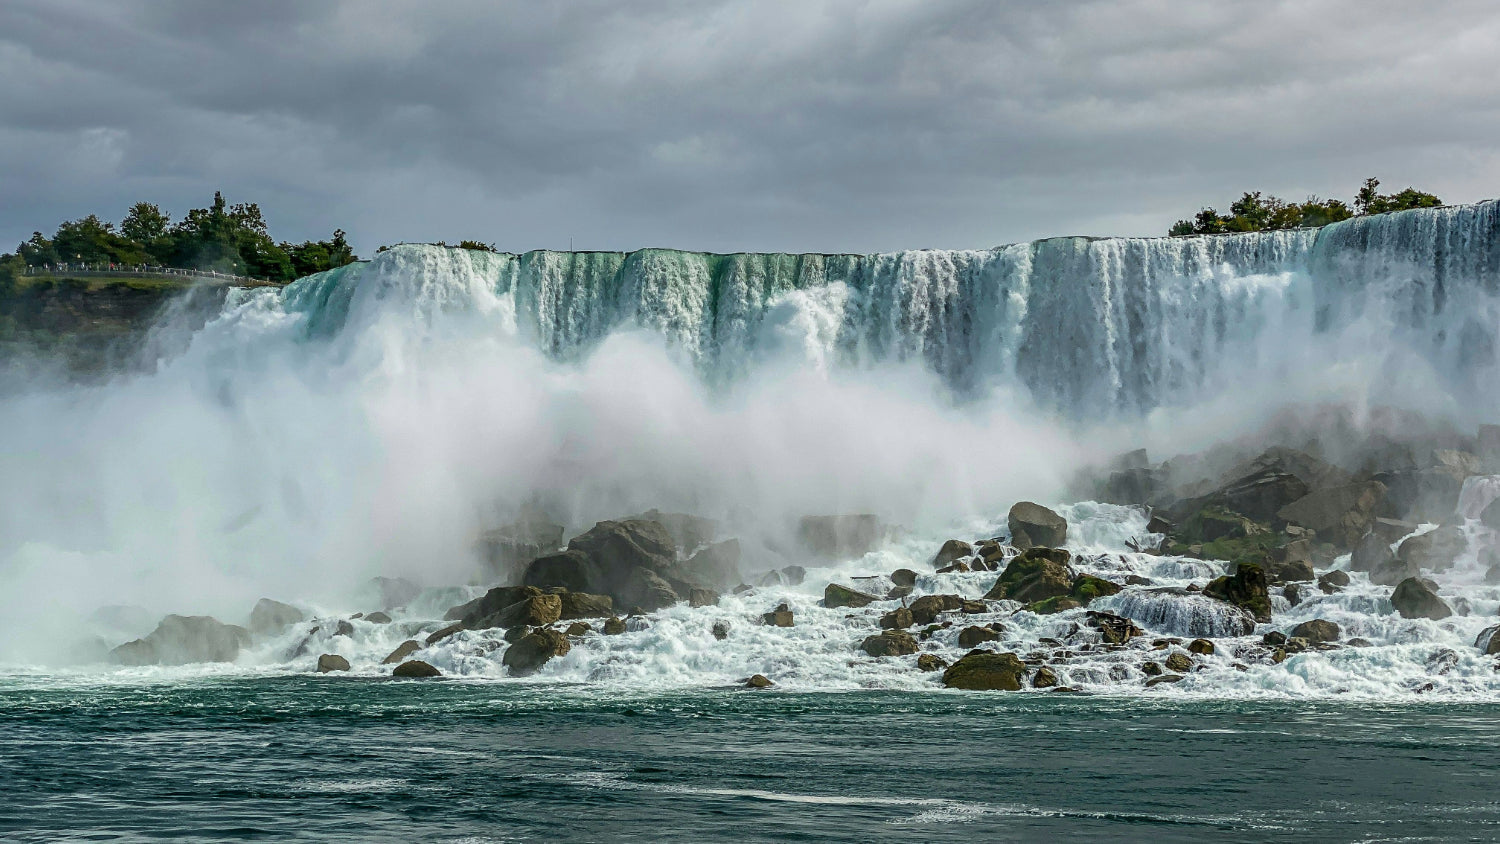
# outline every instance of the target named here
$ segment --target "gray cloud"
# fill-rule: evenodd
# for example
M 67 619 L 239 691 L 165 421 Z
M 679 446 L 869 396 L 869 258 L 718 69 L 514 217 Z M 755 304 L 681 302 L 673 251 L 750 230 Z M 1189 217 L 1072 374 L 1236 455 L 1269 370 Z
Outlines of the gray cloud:
M 276 235 L 299 240 L 345 227 L 362 253 L 397 240 L 479 238 L 508 249 L 677 247 L 719 250 L 867 251 L 929 246 L 981 246 L 1056 234 L 1155 234 L 1205 203 L 1224 205 L 1243 189 L 1348 197 L 1365 175 L 1433 190 L 1452 202 L 1500 195 L 1500 91 L 1492 81 L 1500 43 L 1500 12 L 1489 1 L 1418 4 L 1345 0 L 1261 4 L 950 2 L 631 3 L 153 2 L 9 0 L 0 17 L 0 249 L 90 211 L 117 219 L 137 198 L 160 202 L 174 213 L 205 204 L 213 189 L 263 205 Z

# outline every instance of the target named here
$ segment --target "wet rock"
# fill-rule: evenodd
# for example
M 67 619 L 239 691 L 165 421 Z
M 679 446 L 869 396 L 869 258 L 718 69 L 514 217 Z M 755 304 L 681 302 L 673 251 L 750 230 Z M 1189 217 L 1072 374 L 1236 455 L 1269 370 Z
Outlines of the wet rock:
M 1149 578 L 1135 574 L 1128 574 L 1125 579 L 1126 585 L 1135 586 L 1149 586 L 1153 585 L 1153 581 Z
M 1396 551 L 1397 558 L 1413 566 L 1436 572 L 1444 571 L 1452 567 L 1456 559 L 1467 550 L 1467 540 L 1461 528 L 1450 525 L 1444 525 L 1424 534 L 1411 537 L 1403 541 Z
M 443 676 L 438 669 L 425 661 L 417 660 L 409 660 L 398 665 L 392 672 L 392 676 L 406 678 L 427 678 Z
M 1032 678 L 1032 686 L 1035 688 L 1050 688 L 1057 686 L 1057 677 L 1054 671 L 1050 667 L 1042 666 L 1035 673 Z
M 1086 614 L 1086 623 L 1099 631 L 1104 642 L 1110 644 L 1124 644 L 1130 639 L 1144 635 L 1144 633 L 1131 619 L 1108 613 L 1091 611 Z
M 644 568 L 637 568 L 630 573 L 623 585 L 620 585 L 618 594 L 624 604 L 640 607 L 649 612 L 666 608 L 674 605 L 682 600 L 681 595 L 667 579 L 654 571 Z
M 910 569 L 903 568 L 895 571 L 890 575 L 890 579 L 894 586 L 899 587 L 914 587 L 918 577 L 918 573 Z
M 879 600 L 878 596 L 871 595 L 831 582 L 824 590 L 824 606 L 828 608 L 839 608 L 844 607 L 861 608 Z
M 1302 638 L 1315 645 L 1324 643 L 1337 642 L 1341 636 L 1341 630 L 1336 623 L 1321 619 L 1314 619 L 1299 624 L 1292 629 L 1290 638 Z
M 649 521 L 661 524 L 680 552 L 685 555 L 690 554 L 714 541 L 718 534 L 719 526 L 716 521 L 703 517 L 685 513 L 663 512 L 654 508 L 631 518 L 630 521 Z
M 626 625 L 625 621 L 617 616 L 612 616 L 603 623 L 602 632 L 606 635 L 619 635 L 626 633 Z
M 974 548 L 970 543 L 955 539 L 950 539 L 944 543 L 932 560 L 932 567 L 941 568 L 959 560 L 966 559 L 974 554 Z
M 528 562 L 541 556 L 555 552 L 562 546 L 565 527 L 533 514 L 529 514 L 513 523 L 485 532 L 478 541 L 478 549 L 485 562 L 488 574 L 498 579 L 507 579 Z
M 833 559 L 850 559 L 859 557 L 876 549 L 886 541 L 890 529 L 874 514 L 845 515 L 806 516 L 801 519 L 798 529 L 798 540 L 805 549 L 816 556 Z
M 478 598 L 450 608 L 445 615 L 445 620 L 461 621 L 471 629 L 482 629 L 496 625 L 485 621 L 506 608 L 530 597 L 543 594 L 540 589 L 531 586 L 494 587 Z
M 602 595 L 571 591 L 558 594 L 560 603 L 559 620 L 571 620 L 587 618 L 607 618 L 613 614 L 613 599 L 606 595 Z
M 1162 676 L 1163 670 L 1160 664 L 1154 661 L 1147 661 L 1141 665 L 1142 672 L 1148 676 Z
M 1025 603 L 1032 603 L 1066 595 L 1071 591 L 1074 577 L 1068 563 L 1071 558 L 1067 551 L 1048 547 L 1032 547 L 1011 560 L 994 585 L 984 597 L 991 600 L 1009 599 Z
M 1259 566 L 1252 564 L 1240 564 L 1233 575 L 1222 576 L 1210 582 L 1204 589 L 1204 595 L 1244 609 L 1260 622 L 1269 622 L 1271 618 L 1271 607 L 1265 573 Z
M 1162 674 L 1164 675 L 1153 677 L 1145 682 L 1145 687 L 1150 688 L 1164 684 L 1171 684 L 1179 682 L 1183 679 L 1183 675 L 1179 674 Z
M 936 573 L 940 574 L 953 573 L 965 573 L 970 571 L 970 566 L 963 561 L 957 561 L 942 568 L 936 569 Z
M 1214 643 L 1208 639 L 1200 638 L 1196 638 L 1185 647 L 1191 653 L 1201 655 L 1213 655 L 1216 649 Z
M 345 657 L 335 654 L 323 654 L 318 658 L 317 669 L 318 673 L 326 673 L 338 671 L 346 672 L 350 670 L 350 664 Z
M 1293 608 L 1302 602 L 1302 592 L 1297 584 L 1288 584 L 1282 588 L 1282 594 L 1288 601 Z
M 1000 633 L 987 627 L 969 626 L 961 630 L 958 637 L 958 643 L 960 647 L 973 648 L 984 642 L 997 641 L 1001 639 Z
M 522 624 L 506 629 L 503 634 L 502 638 L 508 644 L 514 644 L 532 632 L 533 628 L 528 625 Z
M 935 655 L 928 653 L 924 653 L 919 655 L 916 662 L 918 669 L 924 672 L 932 672 L 946 669 L 949 665 L 946 661 Z
M 688 579 L 717 590 L 728 590 L 742 579 L 739 568 L 741 557 L 741 547 L 738 539 L 731 539 L 699 549 L 681 566 Z
M 711 589 L 699 587 L 695 587 L 689 590 L 688 597 L 688 602 L 691 607 L 698 608 L 712 606 L 716 606 L 719 602 L 719 594 Z
M 501 662 L 509 671 L 512 676 L 524 676 L 534 673 L 553 657 L 566 655 L 570 650 L 571 646 L 566 636 L 554 630 L 543 628 L 531 633 L 506 649 Z
M 374 611 L 365 616 L 365 620 L 371 623 L 378 624 L 388 624 L 392 622 L 392 618 L 386 613 L 382 611 Z
M 559 621 L 561 613 L 561 600 L 559 594 L 541 594 L 531 596 L 509 606 L 492 616 L 479 622 L 473 629 L 508 628 L 523 624 L 535 626 L 544 626 Z
M 731 627 L 728 621 L 721 620 L 714 623 L 712 629 L 712 634 L 716 640 L 722 641 L 727 639 Z
M 572 637 L 581 637 L 592 631 L 592 627 L 588 623 L 580 621 L 576 621 L 569 624 L 565 631 L 565 635 Z
M 1318 578 L 1318 587 L 1326 594 L 1337 593 L 1349 585 L 1350 579 L 1347 573 L 1341 570 L 1331 570 Z
M 336 622 L 335 631 L 333 635 L 337 636 L 352 637 L 354 633 L 354 628 L 351 622 L 341 619 Z
M 879 626 L 884 629 L 902 629 L 914 626 L 915 622 L 912 611 L 905 607 L 900 607 L 883 615 L 879 621 Z
M 1181 653 L 1172 653 L 1167 656 L 1164 661 L 1164 667 L 1168 670 L 1180 673 L 1184 673 L 1190 670 L 1192 666 L 1192 661 L 1188 655 Z
M 907 632 L 900 630 L 886 630 L 879 634 L 866 637 L 861 644 L 861 648 L 869 655 L 873 657 L 895 656 L 915 654 L 918 649 L 916 640 Z
M 1259 564 L 1265 571 L 1268 583 L 1275 584 L 1312 581 L 1315 577 L 1314 569 L 1309 562 L 1300 560 L 1286 560 L 1278 561 L 1272 556 L 1265 556 Z
M 1396 560 L 1396 556 L 1387 540 L 1373 531 L 1366 534 L 1354 545 L 1351 554 L 1350 570 L 1358 572 L 1368 572 L 1387 567 Z
M 1262 643 L 1267 646 L 1272 647 L 1280 647 L 1286 644 L 1287 638 L 1286 634 L 1276 631 L 1269 631 L 1262 638 Z
M 208 616 L 191 616 L 169 615 L 164 617 L 153 632 L 143 638 L 128 642 L 110 651 L 110 658 L 119 664 L 132 666 L 151 665 L 180 665 L 204 662 L 232 662 L 237 658 L 241 649 L 250 643 L 250 631 L 236 625 L 228 625 Z
M 425 641 L 426 646 L 433 645 L 465 629 L 463 623 L 459 622 L 443 628 L 429 635 Z
M 909 608 L 912 615 L 914 624 L 927 625 L 934 623 L 940 613 L 961 609 L 963 605 L 963 599 L 956 595 L 946 594 L 923 596 L 913 601 Z
M 1372 647 L 1372 643 L 1365 639 L 1356 637 L 1348 640 L 1345 644 L 1350 647 L 1363 648 Z
M 1038 615 L 1047 615 L 1059 613 L 1069 610 L 1081 608 L 1083 604 L 1070 596 L 1058 596 L 1027 605 L 1026 609 Z
M 258 636 L 267 636 L 278 635 L 291 625 L 302 623 L 308 618 L 302 611 L 293 606 L 262 597 L 257 603 L 250 614 L 249 631 Z
M 1372 583 L 1384 586 L 1394 586 L 1406 579 L 1419 576 L 1421 572 L 1420 565 L 1392 556 L 1389 560 L 1369 571 L 1368 575 Z
M 969 690 L 1000 690 L 1019 691 L 1026 674 L 1026 666 L 1015 653 L 995 653 L 983 651 L 971 651 L 944 671 L 942 681 L 945 687 Z
M 1013 545 L 1023 551 L 1033 547 L 1059 548 L 1067 543 L 1067 522 L 1062 516 L 1047 508 L 1029 501 L 1023 501 L 1014 505 L 1009 512 L 1007 519 Z
M 1320 539 L 1344 547 L 1351 547 L 1372 528 L 1377 509 L 1383 504 L 1387 489 L 1379 481 L 1368 481 L 1312 491 L 1302 498 L 1280 509 L 1276 514 L 1278 519 L 1314 530 Z
M 775 685 L 772 681 L 763 675 L 759 674 L 755 674 L 745 681 L 745 687 L 752 689 L 760 689 L 769 688 Z
M 1429 585 L 1414 577 L 1409 577 L 1398 584 L 1392 594 L 1391 603 L 1401 616 L 1408 619 L 1423 618 L 1437 620 L 1449 617 L 1453 614 L 1450 608 Z
M 1500 624 L 1483 629 L 1476 639 L 1474 646 L 1484 655 L 1495 655 L 1500 654 L 1500 636 L 1495 635 L 1500 632 Z
M 414 640 L 407 640 L 400 645 L 387 656 L 382 662 L 382 664 L 396 664 L 401 662 L 407 657 L 421 649 L 422 645 L 418 642 Z
M 787 604 L 782 603 L 773 611 L 766 613 L 762 616 L 763 621 L 766 625 L 787 628 L 794 626 L 794 617 Z

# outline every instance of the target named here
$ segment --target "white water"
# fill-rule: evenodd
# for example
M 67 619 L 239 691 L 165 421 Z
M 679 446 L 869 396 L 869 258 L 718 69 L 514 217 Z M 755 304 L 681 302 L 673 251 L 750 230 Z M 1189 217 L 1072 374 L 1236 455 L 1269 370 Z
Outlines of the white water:
M 410 245 L 288 287 L 237 293 L 179 357 L 101 387 L 44 386 L 0 399 L 0 583 L 0 661 L 17 666 L 59 663 L 96 632 L 120 642 L 127 631 L 90 629 L 79 621 L 106 603 L 240 620 L 261 594 L 329 613 L 372 609 L 353 597 L 369 575 L 405 576 L 433 586 L 468 582 L 475 572 L 474 537 L 531 506 L 575 528 L 652 507 L 711 515 L 746 540 L 748 571 L 806 562 L 784 551 L 786 530 L 802 513 L 871 511 L 914 529 L 899 545 L 831 572 L 811 569 L 805 586 L 730 597 L 716 610 L 669 609 L 648 630 L 587 641 L 537 679 L 675 685 L 726 683 L 760 672 L 791 688 L 929 687 L 934 679 L 855 651 L 876 612 L 817 608 L 828 579 L 926 566 L 938 543 L 952 535 L 989 535 L 1015 499 L 1056 500 L 1075 467 L 1140 442 L 1183 451 L 1253 429 L 1290 401 L 1414 407 L 1462 426 L 1496 418 L 1500 203 L 1353 220 L 1318 231 L 1187 239 L 1051 240 L 987 250 L 858 256 L 710 255 L 677 252 L 488 254 Z M 1443 694 L 1491 694 L 1493 669 L 1471 646 L 1497 604 L 1473 565 L 1453 570 L 1471 615 L 1437 624 L 1396 620 L 1360 574 L 1350 589 L 1277 614 L 1278 630 L 1320 613 L 1380 647 L 1294 656 L 1284 665 L 1236 671 L 1225 656 L 1161 694 L 1394 694 L 1422 677 Z M 1206 580 L 1214 564 L 1125 554 L 1136 516 L 1082 504 L 1069 510 L 1090 571 L 1134 570 L 1166 586 Z M 367 673 L 406 633 L 356 622 L 358 636 L 311 646 L 345 653 Z M 1059 670 L 1061 681 L 1085 689 L 1138 688 L 1140 678 L 1102 655 Z M 478 657 L 472 633 L 428 655 L 445 672 L 499 677 L 498 651 Z M 127 670 L 122 678 L 199 671 L 306 670 L 273 641 L 229 667 Z M 1022 649 L 1072 621 L 1007 616 L 1008 644 Z M 995 574 L 925 576 L 918 592 L 984 593 Z M 783 631 L 747 622 L 785 599 L 798 614 L 798 627 Z M 1425 660 L 1441 647 L 1460 654 L 1457 665 L 1434 677 Z M 736 620 L 729 644 L 708 635 L 716 618 Z M 957 628 L 933 640 L 951 658 Z

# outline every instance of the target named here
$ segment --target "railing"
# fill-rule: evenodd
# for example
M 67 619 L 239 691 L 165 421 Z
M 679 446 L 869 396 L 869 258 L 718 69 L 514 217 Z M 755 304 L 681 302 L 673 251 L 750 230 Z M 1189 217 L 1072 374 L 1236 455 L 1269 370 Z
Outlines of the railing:
M 25 267 L 24 276 L 49 275 L 91 276 L 96 275 L 130 277 L 174 276 L 215 280 L 231 284 L 255 286 L 281 283 L 252 277 L 229 274 L 210 270 L 190 269 L 141 264 L 135 265 L 108 263 L 60 262 L 59 263 Z

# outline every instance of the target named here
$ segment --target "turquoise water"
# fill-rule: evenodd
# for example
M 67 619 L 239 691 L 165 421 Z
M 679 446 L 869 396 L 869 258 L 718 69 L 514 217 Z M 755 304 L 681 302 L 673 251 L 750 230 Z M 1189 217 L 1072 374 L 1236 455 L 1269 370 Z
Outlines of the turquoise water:
M 1038 841 L 1068 839 L 1178 841 L 1491 841 L 1500 836 L 1499 706 L 1490 704 L 1369 704 L 1167 700 L 1037 694 L 692 692 L 634 697 L 577 687 L 457 682 L 411 682 L 295 676 L 126 686 L 15 682 L 0 687 L 0 832 L 15 841 L 89 840 L 612 841 Z

